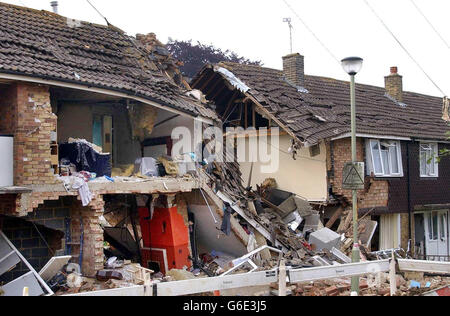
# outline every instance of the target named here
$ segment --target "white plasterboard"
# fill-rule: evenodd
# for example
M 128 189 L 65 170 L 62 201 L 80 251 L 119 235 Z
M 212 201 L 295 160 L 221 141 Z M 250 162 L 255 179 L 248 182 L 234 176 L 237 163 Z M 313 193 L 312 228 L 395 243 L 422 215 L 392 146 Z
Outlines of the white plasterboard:
M 70 256 L 62 256 L 60 257 L 55 257 L 51 258 L 48 262 L 42 269 L 39 273 L 39 274 L 43 280 L 48 281 L 54 277 L 64 266 L 68 264 L 68 263 L 72 257 Z

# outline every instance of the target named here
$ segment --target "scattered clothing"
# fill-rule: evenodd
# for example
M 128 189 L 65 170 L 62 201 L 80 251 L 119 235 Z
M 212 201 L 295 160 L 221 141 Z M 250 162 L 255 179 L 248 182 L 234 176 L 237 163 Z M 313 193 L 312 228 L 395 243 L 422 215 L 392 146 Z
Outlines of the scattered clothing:
M 224 213 L 223 220 L 221 228 L 221 230 L 225 235 L 229 236 L 231 233 L 231 219 L 232 209 L 230 205 L 231 204 L 225 203 L 224 206 Z

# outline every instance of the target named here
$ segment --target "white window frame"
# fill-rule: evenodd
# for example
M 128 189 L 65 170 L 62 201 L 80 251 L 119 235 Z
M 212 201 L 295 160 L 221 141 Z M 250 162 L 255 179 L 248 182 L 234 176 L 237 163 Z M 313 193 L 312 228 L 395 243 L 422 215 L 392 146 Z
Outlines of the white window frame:
M 396 140 L 368 139 L 367 144 L 367 155 L 369 170 L 369 175 L 373 172 L 376 177 L 404 177 L 403 169 L 403 165 L 401 145 L 400 141 Z M 389 142 L 391 146 L 395 146 L 398 162 L 397 160 L 398 166 L 398 173 L 387 173 L 385 168 L 383 158 L 381 154 L 381 142 Z M 378 144 L 380 159 L 382 169 L 381 173 L 375 171 L 375 162 L 374 157 L 373 146 L 375 142 Z M 392 162 L 390 161 L 391 170 L 392 168 Z M 389 154 L 389 158 L 391 161 L 391 157 Z
M 425 142 L 421 142 L 419 145 L 419 154 L 420 160 L 419 164 L 420 176 L 422 178 L 438 178 L 439 176 L 439 165 L 438 160 L 437 158 L 439 154 L 438 143 L 429 142 L 429 143 Z M 431 155 L 426 157 L 427 162 L 427 166 L 425 166 L 425 170 L 429 170 L 428 166 L 432 164 L 434 164 L 434 173 L 429 172 L 431 173 L 424 174 L 422 173 L 423 167 L 423 160 L 422 162 L 423 153 L 422 148 L 426 146 L 429 146 L 432 152 Z M 432 157 L 432 160 L 429 164 L 427 160 L 431 159 Z

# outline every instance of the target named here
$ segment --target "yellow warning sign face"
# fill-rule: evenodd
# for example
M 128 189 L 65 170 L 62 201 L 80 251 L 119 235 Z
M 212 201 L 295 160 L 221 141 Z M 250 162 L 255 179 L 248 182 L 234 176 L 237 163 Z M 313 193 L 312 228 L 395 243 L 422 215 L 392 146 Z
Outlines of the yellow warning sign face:
M 365 182 L 365 164 L 362 162 L 355 163 L 347 163 L 344 168 L 343 173 L 343 189 L 350 190 L 363 190 Z

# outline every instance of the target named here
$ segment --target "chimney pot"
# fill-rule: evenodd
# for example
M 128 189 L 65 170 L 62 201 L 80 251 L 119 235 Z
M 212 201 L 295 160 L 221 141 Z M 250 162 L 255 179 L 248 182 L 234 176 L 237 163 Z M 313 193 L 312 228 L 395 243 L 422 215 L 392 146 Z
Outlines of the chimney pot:
M 298 53 L 294 53 L 296 54 L 291 54 L 283 57 L 283 69 L 284 75 L 288 81 L 295 85 L 299 87 L 304 87 L 305 76 L 304 71 L 304 57 Z
M 51 1 L 50 4 L 52 8 L 54 13 L 58 14 L 58 1 Z
M 390 75 L 386 77 L 385 78 L 385 85 L 386 93 L 395 99 L 399 102 L 403 102 L 403 78 L 402 76 L 398 74 L 398 67 L 391 67 L 390 70 Z

